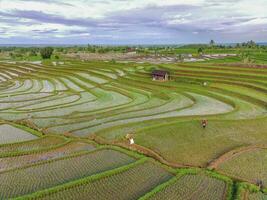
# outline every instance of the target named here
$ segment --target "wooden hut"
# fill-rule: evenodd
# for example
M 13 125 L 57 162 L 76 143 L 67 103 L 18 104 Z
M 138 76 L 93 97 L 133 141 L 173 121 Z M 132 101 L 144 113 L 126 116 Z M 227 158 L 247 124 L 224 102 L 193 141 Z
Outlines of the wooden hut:
M 153 71 L 152 72 L 152 79 L 154 80 L 161 81 L 165 81 L 169 80 L 169 76 L 170 76 L 168 71 L 162 70 L 155 70 Z

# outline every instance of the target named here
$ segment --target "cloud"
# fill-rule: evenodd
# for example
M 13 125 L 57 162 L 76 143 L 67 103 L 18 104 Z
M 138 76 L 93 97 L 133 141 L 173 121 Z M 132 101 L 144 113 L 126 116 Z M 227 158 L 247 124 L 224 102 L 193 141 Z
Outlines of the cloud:
M 215 0 L 172 0 L 165 1 L 157 0 L 78 0 L 74 1 L 68 0 L 49 0 L 45 1 L 37 0 L 0 0 L 0 42 L 5 42 L 12 43 L 20 40 L 34 42 L 36 43 L 45 41 L 49 42 L 63 42 L 67 43 L 71 40 L 80 43 L 176 43 L 199 42 L 208 42 L 211 38 L 221 42 L 227 42 L 253 39 L 257 41 L 263 40 L 267 41 L 267 37 L 264 30 L 267 30 L 267 15 L 265 11 L 267 8 L 267 0 L 229 0 L 225 1 Z
M 34 22 L 48 23 L 53 24 L 60 24 L 72 26 L 76 25 L 79 26 L 93 26 L 97 24 L 93 21 L 89 19 L 78 19 L 80 18 L 73 19 L 69 19 L 59 15 L 53 14 L 48 14 L 41 11 L 35 11 L 29 10 L 31 11 L 21 10 L 13 10 L 12 12 L 6 13 L 0 12 L 0 16 L 10 17 L 14 18 L 25 19 L 29 19 L 33 21 Z
M 22 3 L 25 2 L 23 3 L 27 2 L 34 3 L 38 2 L 47 4 L 50 3 L 48 4 L 53 4 L 61 6 L 71 6 L 72 8 L 73 4 L 64 2 L 65 1 L 49 0 L 44 0 L 46 1 L 40 0 L 18 0 L 22 2 Z

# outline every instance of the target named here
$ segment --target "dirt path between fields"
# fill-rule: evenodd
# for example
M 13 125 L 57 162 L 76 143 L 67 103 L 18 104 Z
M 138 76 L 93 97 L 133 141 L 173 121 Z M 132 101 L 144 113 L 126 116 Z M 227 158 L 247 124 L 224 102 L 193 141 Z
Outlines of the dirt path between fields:
M 265 144 L 257 144 L 241 147 L 227 152 L 212 161 L 207 165 L 205 166 L 201 166 L 187 165 L 179 163 L 167 161 L 163 156 L 156 152 L 146 147 L 136 144 L 132 144 L 131 146 L 127 140 L 110 141 L 96 135 L 92 134 L 87 138 L 101 145 L 112 145 L 117 146 L 143 154 L 149 157 L 153 158 L 161 163 L 174 168 L 189 168 L 193 167 L 194 168 L 213 169 L 218 170 L 218 168 L 222 163 L 235 157 L 243 153 L 253 151 L 260 149 L 267 149 L 267 145 Z M 29 120 L 18 120 L 20 121 L 15 121 L 18 123 L 39 131 L 42 132 L 43 135 L 48 134 L 45 129 L 41 129 L 39 128 L 33 123 Z M 64 135 L 66 137 L 74 138 L 78 138 L 80 137 L 74 135 L 74 134 L 65 132 Z M 234 177 L 232 175 L 231 177 L 237 180 L 249 182 L 251 182 L 252 181 L 242 179 L 238 177 Z M 229 175 L 222 173 L 223 174 L 227 176 Z
M 243 147 L 236 149 L 234 149 L 222 155 L 216 159 L 210 162 L 207 167 L 211 169 L 216 169 L 220 166 L 219 165 L 228 160 L 232 159 L 232 158 L 241 154 L 247 152 L 253 151 L 259 149 L 266 149 L 267 147 L 267 145 L 263 144 L 254 144 L 256 145 L 252 145 Z
M 170 167 L 179 168 L 195 167 L 197 166 L 189 165 L 185 165 L 173 162 L 170 162 L 166 160 L 159 154 L 155 152 L 150 149 L 140 145 L 136 144 L 129 145 L 128 141 L 109 141 L 95 135 L 91 135 L 89 138 L 89 139 L 94 141 L 99 144 L 115 145 L 129 150 L 136 151 L 149 157 L 151 157 L 157 160 L 163 164 L 170 166 Z

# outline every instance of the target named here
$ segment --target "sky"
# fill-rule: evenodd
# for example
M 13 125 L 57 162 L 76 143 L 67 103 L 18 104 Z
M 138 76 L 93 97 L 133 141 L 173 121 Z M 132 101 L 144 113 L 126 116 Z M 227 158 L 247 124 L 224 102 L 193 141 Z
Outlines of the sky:
M 0 0 L 0 44 L 114 44 L 173 44 L 196 43 L 207 43 L 212 39 L 218 43 L 241 42 L 252 40 L 259 42 L 267 42 L 267 0 L 158 0 L 46 0 Z

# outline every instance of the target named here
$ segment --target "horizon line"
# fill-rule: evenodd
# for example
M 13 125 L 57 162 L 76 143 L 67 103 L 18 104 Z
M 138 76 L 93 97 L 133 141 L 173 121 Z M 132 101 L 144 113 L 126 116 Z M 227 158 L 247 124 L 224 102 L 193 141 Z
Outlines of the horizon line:
M 151 43 L 139 43 L 141 44 L 133 43 L 118 44 L 104 43 L 11 43 L 1 44 L 0 42 L 0 47 L 17 46 L 17 45 L 20 46 L 45 46 L 43 45 L 50 46 L 83 46 L 87 45 L 110 46 L 170 46 L 189 45 L 205 45 L 210 43 L 208 42 L 202 43 L 176 43 L 178 44 L 170 43 L 159 43 L 155 44 Z M 229 44 L 241 44 L 246 42 L 217 42 L 219 43 L 214 43 L 218 45 Z M 267 40 L 266 42 L 254 42 L 257 44 L 267 44 Z

